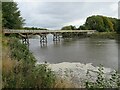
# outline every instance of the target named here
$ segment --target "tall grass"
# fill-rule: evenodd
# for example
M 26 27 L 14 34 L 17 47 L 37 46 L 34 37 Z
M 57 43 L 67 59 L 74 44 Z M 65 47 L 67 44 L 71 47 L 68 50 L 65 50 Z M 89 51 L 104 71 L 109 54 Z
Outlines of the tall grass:
M 52 72 L 48 67 L 47 69 L 47 65 L 44 64 L 40 65 L 34 65 L 36 64 L 36 60 L 30 52 L 26 45 L 21 44 L 21 43 L 18 39 L 11 37 L 13 38 L 4 38 L 3 43 L 3 53 L 2 58 L 3 56 L 2 62 L 3 60 L 2 69 L 3 67 L 2 74 L 3 88 L 49 88 L 53 87 L 54 81 L 55 83 L 55 76 L 54 72 Z

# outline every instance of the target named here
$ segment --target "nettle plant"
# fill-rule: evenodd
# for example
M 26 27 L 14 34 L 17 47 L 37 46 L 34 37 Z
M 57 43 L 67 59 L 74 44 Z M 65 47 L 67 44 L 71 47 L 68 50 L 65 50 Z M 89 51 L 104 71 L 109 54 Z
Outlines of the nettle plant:
M 103 88 L 120 88 L 120 74 L 116 71 L 115 70 L 111 72 L 107 75 L 104 73 L 104 69 L 102 65 L 98 68 L 98 70 L 97 71 L 89 70 L 88 70 L 86 74 L 87 80 L 85 81 L 85 85 L 88 90 L 92 90 L 90 89 L 95 90 L 97 89 L 98 90 L 99 87 L 100 89 Z M 94 77 L 90 74 L 92 73 L 96 74 L 96 78 L 94 75 Z

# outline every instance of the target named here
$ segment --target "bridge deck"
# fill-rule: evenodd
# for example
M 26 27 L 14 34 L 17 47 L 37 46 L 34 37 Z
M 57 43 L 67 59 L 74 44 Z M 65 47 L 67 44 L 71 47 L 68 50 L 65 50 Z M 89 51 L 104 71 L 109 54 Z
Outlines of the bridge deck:
M 24 33 L 22 34 L 29 33 L 27 34 L 32 33 L 44 33 L 49 34 L 52 33 L 50 34 L 55 33 L 65 33 L 66 32 L 71 33 L 69 32 L 73 33 L 77 32 L 75 33 L 93 33 L 97 31 L 95 30 L 18 30 L 8 29 L 4 29 L 4 33 L 6 34 L 17 33 L 22 33 L 20 34 Z

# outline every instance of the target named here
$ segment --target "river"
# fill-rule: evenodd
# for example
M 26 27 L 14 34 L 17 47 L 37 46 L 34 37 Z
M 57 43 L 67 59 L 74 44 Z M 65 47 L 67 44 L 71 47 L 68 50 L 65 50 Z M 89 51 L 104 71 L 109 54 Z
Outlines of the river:
M 104 65 L 104 67 L 116 69 L 117 71 L 118 67 L 118 45 L 117 40 L 111 39 L 97 39 L 89 38 L 71 39 L 60 39 L 62 40 L 58 43 L 53 43 L 52 39 L 52 35 L 48 35 L 48 41 L 47 46 L 43 47 L 41 47 L 39 38 L 37 35 L 35 38 L 31 38 L 30 41 L 29 49 L 33 54 L 39 63 L 45 62 L 45 61 L 52 64 L 60 63 L 65 62 L 69 62 L 82 63 L 86 64 L 87 63 L 91 63 L 95 66 L 99 66 L 100 64 Z

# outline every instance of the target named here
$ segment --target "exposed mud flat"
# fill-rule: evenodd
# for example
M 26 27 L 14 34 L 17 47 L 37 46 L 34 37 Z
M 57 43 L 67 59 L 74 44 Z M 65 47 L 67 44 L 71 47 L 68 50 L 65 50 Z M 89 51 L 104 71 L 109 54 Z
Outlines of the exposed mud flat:
M 56 76 L 60 77 L 64 80 L 71 81 L 69 82 L 73 83 L 76 88 L 84 88 L 85 80 L 87 79 L 88 81 L 88 76 L 87 78 L 86 74 L 88 70 L 93 71 L 98 71 L 98 68 L 100 67 L 96 67 L 91 64 L 93 63 L 84 64 L 80 63 L 76 63 L 62 62 L 64 63 L 52 64 L 48 64 L 48 67 L 52 69 L 51 70 L 55 72 L 56 74 Z M 104 75 L 105 77 L 109 78 L 109 74 L 113 71 L 112 69 L 103 67 L 104 71 L 103 69 Z M 90 73 L 92 77 L 89 79 L 94 81 L 97 77 L 96 75 L 98 75 L 94 72 L 90 72 Z

